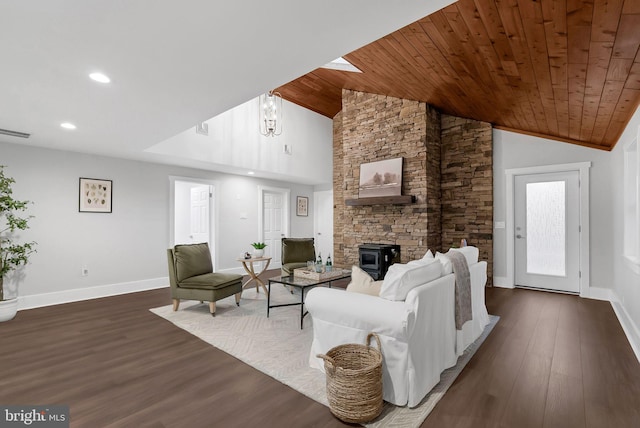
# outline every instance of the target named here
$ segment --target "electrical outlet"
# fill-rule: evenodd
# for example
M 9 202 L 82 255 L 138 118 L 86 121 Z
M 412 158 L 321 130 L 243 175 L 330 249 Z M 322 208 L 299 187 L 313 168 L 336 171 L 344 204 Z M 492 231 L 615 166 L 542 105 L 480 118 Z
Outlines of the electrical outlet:
M 88 276 L 89 273 L 88 268 L 84 267 L 81 270 L 81 275 L 84 276 Z

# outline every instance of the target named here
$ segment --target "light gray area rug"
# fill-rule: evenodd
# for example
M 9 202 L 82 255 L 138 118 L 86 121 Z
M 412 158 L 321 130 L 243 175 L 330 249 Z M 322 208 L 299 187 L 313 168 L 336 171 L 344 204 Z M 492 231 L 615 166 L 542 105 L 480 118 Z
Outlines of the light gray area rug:
M 208 343 L 226 352 L 316 401 L 328 406 L 325 385 L 325 375 L 318 370 L 310 368 L 308 362 L 312 339 L 312 317 L 306 316 L 304 320 L 304 329 L 300 330 L 300 306 L 271 308 L 270 317 L 266 318 L 266 298 L 264 293 L 256 293 L 256 289 L 246 289 L 243 293 L 240 307 L 236 306 L 234 298 L 230 297 L 217 302 L 216 317 L 209 315 L 208 305 L 183 300 L 178 311 L 173 313 L 171 305 L 152 309 L 152 312 Z M 423 422 L 494 327 L 500 317 L 490 316 L 491 322 L 485 329 L 482 336 L 467 349 L 455 366 L 442 373 L 441 380 L 416 408 L 400 407 L 385 402 L 382 414 L 367 427 L 417 427 Z M 300 294 L 292 294 L 280 284 L 274 284 L 271 291 L 272 304 L 300 302 Z M 286 364 L 282 358 L 286 354 Z

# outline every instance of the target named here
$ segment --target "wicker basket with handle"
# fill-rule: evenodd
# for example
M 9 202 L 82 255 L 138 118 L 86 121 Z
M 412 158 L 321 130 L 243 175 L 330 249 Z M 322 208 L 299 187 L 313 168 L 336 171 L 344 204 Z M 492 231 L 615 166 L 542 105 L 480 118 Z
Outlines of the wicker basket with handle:
M 381 344 L 378 335 L 372 332 L 368 334 L 365 345 L 355 344 L 346 344 L 337 346 L 331 349 L 326 354 L 320 354 L 316 356 L 323 359 L 326 373 L 326 389 L 331 412 L 338 418 L 345 422 L 352 423 L 361 423 L 373 420 L 381 413 L 383 404 L 382 393 L 382 363 Z M 377 341 L 378 350 L 370 345 L 371 337 Z

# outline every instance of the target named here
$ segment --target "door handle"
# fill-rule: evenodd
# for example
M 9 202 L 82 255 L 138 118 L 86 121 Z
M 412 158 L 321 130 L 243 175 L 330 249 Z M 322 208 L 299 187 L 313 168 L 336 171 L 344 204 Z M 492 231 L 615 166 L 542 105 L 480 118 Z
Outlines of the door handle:
M 516 238 L 521 239 L 526 239 L 526 237 L 519 234 L 518 235 L 517 233 Z

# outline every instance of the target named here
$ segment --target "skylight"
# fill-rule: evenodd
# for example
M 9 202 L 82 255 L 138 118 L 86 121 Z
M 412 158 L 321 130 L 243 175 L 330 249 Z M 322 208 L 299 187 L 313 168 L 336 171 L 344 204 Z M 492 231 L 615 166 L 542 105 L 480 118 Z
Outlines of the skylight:
M 321 67 L 322 68 L 332 69 L 336 70 L 361 73 L 363 72 L 342 57 L 340 57 Z

